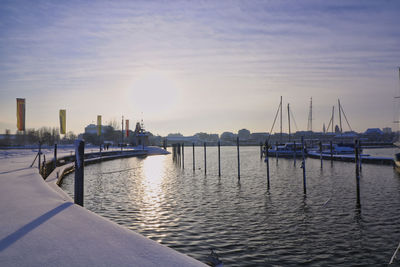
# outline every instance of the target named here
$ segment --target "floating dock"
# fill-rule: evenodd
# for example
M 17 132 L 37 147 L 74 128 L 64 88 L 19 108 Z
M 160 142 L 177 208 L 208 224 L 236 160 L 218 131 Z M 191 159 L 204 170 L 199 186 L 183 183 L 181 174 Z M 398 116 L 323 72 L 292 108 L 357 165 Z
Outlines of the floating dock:
M 385 165 L 394 165 L 394 159 L 390 157 L 382 157 L 366 155 L 361 155 L 360 160 L 364 163 L 376 164 Z M 331 157 L 331 154 L 324 154 L 323 152 L 322 157 L 325 160 L 343 161 L 348 162 L 355 162 L 355 156 L 354 154 L 348 155 L 337 155 L 333 154 Z M 316 152 L 307 152 L 307 157 L 318 159 L 321 157 L 320 153 Z

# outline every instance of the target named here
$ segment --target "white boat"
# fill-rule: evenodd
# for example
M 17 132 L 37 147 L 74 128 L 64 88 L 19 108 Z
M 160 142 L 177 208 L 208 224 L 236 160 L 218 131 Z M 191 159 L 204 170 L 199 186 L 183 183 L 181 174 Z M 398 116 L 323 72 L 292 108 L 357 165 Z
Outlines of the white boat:
M 271 157 L 282 157 L 286 158 L 301 157 L 302 155 L 302 147 L 301 143 L 288 143 L 284 144 L 276 145 L 268 149 L 268 156 Z
M 353 144 L 332 144 L 332 154 L 335 155 L 346 155 L 355 154 L 355 149 Z M 322 144 L 322 154 L 324 155 L 329 154 L 330 156 L 331 152 L 331 149 L 330 144 Z M 309 149 L 310 154 L 311 153 L 315 153 L 320 154 L 321 151 L 319 147 L 314 147 L 316 148 Z M 360 152 L 361 154 L 361 149 Z

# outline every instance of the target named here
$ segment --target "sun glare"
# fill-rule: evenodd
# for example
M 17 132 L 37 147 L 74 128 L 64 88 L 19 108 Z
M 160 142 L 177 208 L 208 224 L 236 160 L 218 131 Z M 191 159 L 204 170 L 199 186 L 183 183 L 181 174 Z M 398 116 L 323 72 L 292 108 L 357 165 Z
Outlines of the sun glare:
M 164 156 L 152 156 L 147 158 L 144 162 L 143 169 L 144 177 L 143 181 L 144 189 L 144 195 L 146 199 L 150 202 L 158 203 L 162 194 L 162 187 L 161 189 L 163 179 L 164 163 Z
M 179 91 L 177 84 L 171 76 L 166 73 L 153 71 L 145 73 L 134 80 L 132 85 L 129 89 L 129 98 L 135 106 L 134 107 L 137 112 L 145 112 L 147 116 L 156 115 L 160 116 L 160 112 L 172 112 L 178 100 L 179 95 Z

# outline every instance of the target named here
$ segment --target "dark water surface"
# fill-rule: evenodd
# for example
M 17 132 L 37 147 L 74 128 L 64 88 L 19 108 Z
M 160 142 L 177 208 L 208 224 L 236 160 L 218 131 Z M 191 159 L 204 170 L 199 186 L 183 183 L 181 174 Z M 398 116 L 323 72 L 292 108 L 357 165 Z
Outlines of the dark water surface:
M 355 167 L 353 163 L 325 161 L 322 170 L 318 159 L 306 159 L 307 178 L 307 195 L 303 196 L 302 170 L 298 159 L 296 168 L 291 160 L 270 158 L 271 189 L 267 191 L 266 164 L 260 158 L 258 147 L 240 147 L 241 178 L 239 183 L 237 175 L 237 156 L 235 147 L 221 147 L 222 176 L 218 178 L 217 147 L 207 147 L 207 175 L 204 174 L 204 159 L 203 148 L 196 147 L 196 171 L 192 170 L 192 148 L 188 146 L 185 150 L 185 169 L 173 162 L 172 155 L 122 159 L 85 166 L 85 204 L 86 208 L 158 242 L 202 261 L 206 261 L 210 247 L 216 251 L 226 266 L 296 266 L 300 265 L 315 266 L 384 266 L 388 264 L 400 240 L 400 178 L 390 166 L 368 165 L 364 163 L 360 180 L 361 196 L 361 208 L 357 207 L 356 198 Z M 62 188 L 73 195 L 73 174 L 64 179 Z

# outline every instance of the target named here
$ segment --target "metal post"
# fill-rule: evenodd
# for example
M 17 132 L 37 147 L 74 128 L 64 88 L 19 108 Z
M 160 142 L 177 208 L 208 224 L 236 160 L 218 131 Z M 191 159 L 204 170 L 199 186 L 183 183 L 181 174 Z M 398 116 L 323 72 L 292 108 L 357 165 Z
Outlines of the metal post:
M 239 137 L 237 137 L 237 152 L 238 168 L 238 180 L 240 180 L 240 160 L 239 145 Z
M 206 152 L 206 142 L 204 142 L 204 168 L 205 172 L 204 170 L 205 176 L 207 172 L 207 167 Z
M 54 170 L 57 166 L 57 144 L 54 144 Z
M 301 166 L 303 170 L 303 184 L 304 194 L 306 194 L 306 171 L 305 160 L 304 143 L 304 138 L 302 135 L 301 139 L 302 147 L 302 166 Z
M 221 164 L 220 159 L 220 140 L 218 140 L 218 174 L 220 178 L 221 174 L 221 166 L 220 162 Z
M 269 144 L 268 146 L 268 142 L 267 140 L 265 145 L 266 149 L 265 160 L 267 164 L 267 188 L 269 191 L 270 187 L 270 181 L 269 166 L 268 148 Z
M 195 147 L 194 143 L 192 143 L 193 155 L 193 171 L 195 171 Z
M 84 148 L 85 144 L 83 140 L 75 140 L 75 174 L 74 195 L 74 200 L 75 204 L 82 206 L 83 206 L 84 190 Z

